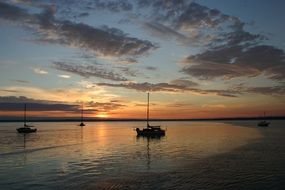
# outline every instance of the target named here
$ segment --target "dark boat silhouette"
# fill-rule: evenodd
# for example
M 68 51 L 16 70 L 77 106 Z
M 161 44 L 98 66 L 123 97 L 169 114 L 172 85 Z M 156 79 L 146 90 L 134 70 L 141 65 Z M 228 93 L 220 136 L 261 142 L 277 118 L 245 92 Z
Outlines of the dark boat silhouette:
M 271 123 L 265 120 L 262 121 L 258 122 L 257 126 L 260 127 L 269 127 L 270 124 Z M 264 113 L 264 120 L 265 118 L 265 111 Z
M 82 127 L 86 125 L 84 124 L 83 119 L 83 105 L 82 103 L 81 116 L 81 123 L 78 125 Z
M 159 126 L 153 126 L 149 125 L 149 92 L 147 95 L 147 121 L 146 119 L 147 123 L 147 127 L 142 129 L 142 131 L 140 128 L 136 128 L 137 136 L 152 137 L 156 137 L 165 136 L 165 130 L 161 129 L 161 127 Z
M 26 119 L 26 105 L 25 103 L 24 110 L 24 127 L 17 128 L 18 133 L 33 133 L 37 131 L 36 127 L 35 129 L 34 126 L 28 125 Z

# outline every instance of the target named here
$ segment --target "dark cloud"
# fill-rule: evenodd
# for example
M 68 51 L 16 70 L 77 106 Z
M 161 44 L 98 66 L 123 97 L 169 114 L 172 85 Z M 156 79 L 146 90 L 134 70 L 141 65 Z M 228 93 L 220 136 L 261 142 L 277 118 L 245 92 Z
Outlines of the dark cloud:
M 259 75 L 263 73 L 269 77 L 273 79 L 280 80 L 285 78 L 285 54 L 283 50 L 271 46 L 261 45 L 250 47 L 244 46 L 225 46 L 219 49 L 215 49 L 206 51 L 200 54 L 190 56 L 183 61 L 186 65 L 182 70 L 182 72 L 201 79 L 205 79 L 209 80 L 214 78 L 221 77 L 228 79 L 236 77 L 243 77 L 241 76 L 253 77 Z
M 119 72 L 122 73 L 124 76 L 135 77 L 139 74 L 140 74 L 138 70 L 133 69 L 129 67 L 121 66 L 116 66 L 118 67 L 114 67 L 116 68 L 121 71 Z
M 41 100 L 29 98 L 22 96 L 17 97 L 15 96 L 0 96 L 0 111 L 23 111 L 24 109 L 24 105 L 26 104 L 28 110 L 31 111 L 59 111 L 74 112 L 76 113 L 81 111 L 81 103 L 73 103 L 67 104 L 63 102 Z M 85 105 L 85 112 L 100 111 L 106 112 L 109 111 L 115 110 L 125 106 L 118 101 L 102 102 L 91 102 L 93 101 L 84 103 Z
M 250 87 L 245 90 L 249 93 L 251 93 L 267 95 L 272 96 L 270 95 L 275 95 L 284 96 L 285 94 L 285 87 L 283 86 L 275 86 L 271 87 Z
M 113 12 L 126 11 L 131 11 L 133 8 L 133 6 L 129 1 L 125 0 L 121 0 L 117 1 L 111 0 L 104 1 L 96 0 L 93 2 L 93 7 L 97 9 L 106 9 Z
M 0 111 L 23 111 L 24 109 L 24 104 L 27 104 L 29 111 L 71 111 L 75 112 L 80 110 L 80 106 L 73 104 L 66 104 L 54 101 L 55 102 L 51 101 L 39 100 L 33 99 L 22 96 L 18 97 L 14 96 L 0 96 Z
M 145 69 L 151 71 L 155 71 L 159 68 L 151 66 L 150 66 L 146 66 Z
M 171 81 L 170 80 L 170 84 L 172 84 L 181 86 L 190 87 L 194 86 L 198 86 L 198 84 L 192 81 L 184 79 L 176 79 Z
M 30 14 L 25 9 L 21 9 L 16 6 L 5 3 L 0 3 L 0 18 L 10 21 L 17 21 L 19 24 L 36 29 L 39 38 L 38 41 L 53 43 L 57 43 L 74 47 L 82 48 L 97 53 L 98 55 L 119 57 L 124 56 L 138 56 L 146 53 L 156 48 L 151 42 L 130 37 L 122 31 L 118 29 L 105 26 L 101 28 L 97 28 L 81 23 L 76 23 L 66 20 L 57 20 L 54 16 L 55 11 L 53 7 L 44 8 L 43 12 L 39 14 Z
M 79 75 L 87 78 L 90 77 L 96 77 L 110 80 L 119 81 L 127 81 L 128 79 L 124 77 L 119 74 L 113 72 L 113 71 L 105 69 L 106 68 L 100 68 L 99 66 L 91 65 L 78 65 L 62 62 L 53 62 L 54 67 L 55 69 L 71 73 Z
M 0 18 L 9 20 L 13 21 L 17 21 L 26 19 L 30 17 L 30 15 L 26 13 L 27 12 L 23 9 L 6 3 L 2 2 L 0 2 Z
M 216 27 L 220 24 L 230 19 L 231 18 L 227 15 L 222 14 L 221 12 L 215 9 L 210 9 L 197 3 L 192 2 L 189 5 L 179 17 L 178 16 L 177 24 L 179 28 L 198 27 L 208 27 L 213 28 L 211 27 Z
M 161 91 L 174 92 L 187 90 L 187 87 L 173 84 L 165 83 L 159 83 L 155 84 L 144 82 L 146 83 L 137 83 L 130 82 L 126 83 L 117 84 L 103 83 L 97 83 L 97 85 L 102 86 L 120 87 L 123 87 L 129 89 L 134 89 L 134 90 L 146 92 L 147 91 Z
M 180 41 L 185 43 L 189 41 L 189 39 L 184 35 L 175 30 L 170 27 L 169 27 L 157 22 L 146 22 L 145 24 L 144 22 L 144 27 L 149 30 L 150 30 L 152 34 L 158 37 L 166 39 L 170 37 L 172 37 L 176 38 L 176 40 Z
M 26 83 L 26 84 L 31 82 L 24 80 L 11 80 L 16 82 L 19 83 Z
M 182 80 L 184 81 L 180 80 L 181 81 L 174 80 L 174 83 L 178 83 L 180 84 L 162 83 L 158 83 L 154 84 L 145 82 L 146 83 L 135 83 L 131 82 L 125 83 L 116 84 L 106 83 L 96 83 L 96 85 L 103 86 L 115 87 L 119 87 L 129 89 L 145 92 L 149 91 L 166 92 L 186 92 L 186 91 L 201 95 L 215 95 L 227 97 L 236 97 L 240 94 L 238 91 L 232 90 L 204 90 L 192 87 L 193 85 L 195 86 L 196 84 L 190 81 Z
M 232 89 L 245 93 L 256 94 L 266 95 L 270 96 L 274 95 L 275 96 L 284 96 L 285 94 L 285 86 L 283 85 L 268 86 L 256 87 L 248 87 L 244 85 L 246 84 L 241 84 L 234 86 Z
M 219 46 L 227 44 L 229 46 L 242 45 L 246 43 L 253 45 L 267 38 L 260 34 L 253 34 L 244 30 L 245 23 L 238 18 L 230 15 L 225 14 L 218 10 L 209 8 L 193 1 L 185 0 L 174 1 L 166 0 L 138 0 L 139 7 L 151 9 L 151 15 L 148 11 L 146 16 L 147 18 L 153 20 L 150 22 L 144 23 L 145 28 L 149 29 L 159 36 L 164 37 L 173 37 L 181 42 L 181 40 L 185 44 L 190 44 L 193 46 L 203 46 L 205 45 L 209 47 L 215 48 Z

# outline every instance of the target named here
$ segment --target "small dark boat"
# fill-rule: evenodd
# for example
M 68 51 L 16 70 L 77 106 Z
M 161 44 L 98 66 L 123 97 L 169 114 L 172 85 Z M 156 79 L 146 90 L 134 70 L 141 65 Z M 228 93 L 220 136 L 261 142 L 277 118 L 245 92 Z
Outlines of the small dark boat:
M 262 121 L 258 122 L 257 126 L 262 127 L 268 127 L 270 124 L 270 122 L 263 120 L 265 121 Z
M 161 129 L 160 126 L 147 126 L 147 128 L 143 128 L 142 130 L 138 128 L 136 128 L 137 135 L 139 136 L 152 137 L 156 137 L 165 136 L 165 130 Z
M 82 103 L 81 116 L 81 123 L 78 125 L 82 127 L 86 125 L 84 124 L 83 119 L 83 105 Z
M 137 136 L 152 137 L 158 137 L 165 136 L 165 130 L 161 129 L 161 127 L 159 126 L 153 126 L 149 125 L 149 94 L 148 92 L 147 100 L 148 104 L 147 105 L 147 127 L 142 129 L 142 130 L 138 128 L 136 128 Z
M 17 128 L 18 133 L 33 133 L 37 131 L 37 129 L 35 128 L 30 128 L 34 126 L 25 126 L 23 127 Z
M 25 103 L 24 112 L 24 127 L 17 128 L 18 133 L 33 133 L 37 131 L 37 129 L 30 125 L 27 125 L 26 116 L 26 105 Z
M 260 127 L 268 127 L 270 124 L 271 123 L 265 120 L 262 121 L 258 122 L 257 126 Z M 263 116 L 265 119 L 265 113 L 264 111 L 264 116 Z

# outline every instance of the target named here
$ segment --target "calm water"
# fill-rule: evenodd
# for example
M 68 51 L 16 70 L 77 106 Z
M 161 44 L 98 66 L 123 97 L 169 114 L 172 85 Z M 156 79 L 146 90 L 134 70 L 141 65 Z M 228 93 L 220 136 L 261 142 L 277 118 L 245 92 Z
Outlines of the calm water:
M 73 123 L 34 123 L 38 129 L 38 133 L 25 135 L 16 133 L 16 128 L 22 125 L 18 123 L 0 123 L 0 189 L 285 189 L 285 121 L 273 121 L 270 128 L 256 128 L 256 121 L 232 121 L 230 122 L 159 122 L 162 126 L 167 126 L 167 136 L 160 139 L 137 138 L 133 127 L 144 126 L 144 122 L 91 122 L 82 128 Z

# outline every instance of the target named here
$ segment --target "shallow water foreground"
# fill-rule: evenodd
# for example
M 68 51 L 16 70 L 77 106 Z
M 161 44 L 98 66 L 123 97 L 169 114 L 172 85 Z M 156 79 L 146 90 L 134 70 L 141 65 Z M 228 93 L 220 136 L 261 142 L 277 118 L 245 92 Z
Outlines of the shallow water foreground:
M 144 127 L 144 122 L 91 122 L 82 128 L 75 123 L 33 123 L 38 127 L 38 132 L 34 134 L 17 134 L 15 129 L 21 125 L 20 123 L 0 123 L 0 189 L 226 189 L 285 189 L 285 121 L 272 121 L 271 127 L 265 128 L 256 128 L 256 121 L 232 121 L 230 122 L 157 122 L 167 128 L 166 136 L 158 139 L 137 138 L 133 127 Z

